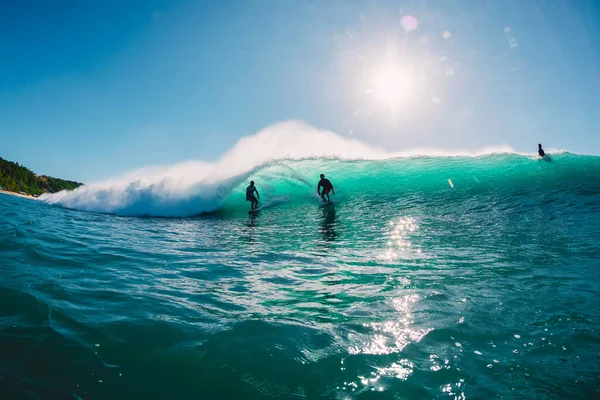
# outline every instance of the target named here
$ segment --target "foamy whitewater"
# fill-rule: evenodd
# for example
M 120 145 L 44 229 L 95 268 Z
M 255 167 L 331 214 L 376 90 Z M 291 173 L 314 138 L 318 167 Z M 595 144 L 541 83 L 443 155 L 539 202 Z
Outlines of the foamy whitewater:
M 2 398 L 95 399 L 484 399 L 492 398 L 599 399 L 600 353 L 600 157 L 548 150 L 551 161 L 503 147 L 450 153 L 422 149 L 393 153 L 299 123 L 283 123 L 243 139 L 215 163 L 197 162 L 138 170 L 116 179 L 88 184 L 76 190 L 45 196 L 41 202 L 0 194 L 0 392 Z M 320 172 L 325 173 L 335 186 L 334 204 L 324 206 L 315 193 Z M 244 188 L 253 178 L 261 197 L 262 210 L 249 215 Z
M 298 175 L 291 169 L 294 161 L 312 159 L 317 168 L 321 159 L 344 161 L 367 160 L 383 160 L 397 158 L 467 156 L 472 157 L 492 154 L 515 153 L 508 146 L 502 146 L 472 151 L 456 151 L 448 152 L 426 149 L 414 149 L 404 152 L 391 153 L 365 144 L 357 140 L 345 138 L 328 131 L 318 130 L 300 122 L 285 122 L 266 129 L 255 135 L 241 139 L 235 146 L 215 163 L 199 162 L 188 162 L 169 167 L 158 167 L 146 168 L 131 172 L 120 178 L 87 185 L 75 190 L 41 196 L 41 201 L 80 210 L 131 216 L 144 216 L 185 217 L 218 210 L 228 200 L 235 188 L 248 180 L 251 175 L 289 165 L 289 175 L 281 174 L 279 178 L 302 182 L 313 181 L 319 174 L 318 170 L 306 171 L 306 175 Z M 272 187 L 275 183 L 269 178 L 261 183 Z

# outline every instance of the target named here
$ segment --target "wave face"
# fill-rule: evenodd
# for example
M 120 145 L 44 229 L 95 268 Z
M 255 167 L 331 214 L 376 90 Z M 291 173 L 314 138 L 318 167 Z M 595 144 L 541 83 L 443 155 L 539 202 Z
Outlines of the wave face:
M 553 155 L 553 162 L 544 162 L 534 155 L 517 154 L 507 147 L 469 151 L 446 152 L 426 149 L 392 153 L 325 131 L 321 131 L 298 122 L 288 122 L 271 127 L 255 135 L 242 139 L 216 163 L 188 162 L 169 167 L 146 168 L 132 172 L 120 178 L 87 185 L 77 189 L 43 196 L 40 200 L 68 208 L 86 211 L 128 216 L 187 217 L 221 210 L 231 212 L 244 203 L 244 189 L 250 179 L 255 180 L 263 199 L 269 204 L 304 201 L 313 197 L 319 173 L 324 173 L 334 181 L 341 198 L 358 199 L 371 195 L 397 195 L 411 193 L 436 193 L 454 189 L 457 196 L 488 189 L 493 191 L 512 190 L 516 187 L 531 188 L 544 186 L 569 185 L 571 177 L 591 179 L 598 173 L 598 157 L 580 156 L 563 152 Z
M 64 191 L 56 194 L 44 195 L 40 199 L 50 204 L 56 204 L 67 208 L 126 216 L 146 216 L 185 217 L 218 210 L 227 200 L 233 191 L 255 171 L 260 170 L 262 166 L 274 161 L 287 159 L 291 160 L 312 157 L 375 158 L 386 158 L 386 153 L 357 141 L 343 138 L 331 132 L 318 130 L 299 122 L 286 122 L 266 129 L 253 136 L 243 138 L 216 163 L 198 162 L 188 162 L 166 168 L 156 167 L 137 170 L 122 177 L 84 186 L 73 191 Z

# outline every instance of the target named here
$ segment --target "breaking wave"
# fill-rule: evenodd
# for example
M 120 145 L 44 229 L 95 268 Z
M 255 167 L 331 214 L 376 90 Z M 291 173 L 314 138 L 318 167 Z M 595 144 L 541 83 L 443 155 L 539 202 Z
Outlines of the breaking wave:
M 336 184 L 341 184 L 347 192 L 356 192 L 355 184 L 367 185 L 372 190 L 379 178 L 389 183 L 391 179 L 412 180 L 411 187 L 420 187 L 427 182 L 446 182 L 450 175 L 461 176 L 460 170 L 467 174 L 483 175 L 502 171 L 512 176 L 518 163 L 538 165 L 539 161 L 534 154 L 518 154 L 506 146 L 470 151 L 447 151 L 420 149 L 392 153 L 356 140 L 343 137 L 329 131 L 319 130 L 300 122 L 285 122 L 265 129 L 254 135 L 243 138 L 216 162 L 190 161 L 167 167 L 153 167 L 136 170 L 114 179 L 89 184 L 74 190 L 44 195 L 40 199 L 47 203 L 78 210 L 128 216 L 186 217 L 220 210 L 227 202 L 239 206 L 243 201 L 243 188 L 249 178 L 255 179 L 264 198 L 269 201 L 284 198 L 314 198 L 314 187 L 321 171 L 336 177 Z M 565 158 L 568 153 L 560 153 L 554 157 Z

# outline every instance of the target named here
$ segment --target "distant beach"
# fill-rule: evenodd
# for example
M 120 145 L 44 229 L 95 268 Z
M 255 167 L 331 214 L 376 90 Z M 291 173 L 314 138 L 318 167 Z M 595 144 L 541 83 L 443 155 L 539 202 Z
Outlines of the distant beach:
M 18 193 L 4 190 L 0 189 L 0 193 L 20 197 L 37 200 L 37 198 L 31 195 Z

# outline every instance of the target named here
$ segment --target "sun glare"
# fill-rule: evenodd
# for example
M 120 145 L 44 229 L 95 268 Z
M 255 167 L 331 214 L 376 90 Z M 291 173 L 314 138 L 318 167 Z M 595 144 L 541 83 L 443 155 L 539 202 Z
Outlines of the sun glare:
M 398 63 L 389 63 L 381 66 L 373 71 L 371 79 L 372 93 L 378 102 L 393 109 L 400 107 L 403 103 L 407 101 L 411 93 L 411 81 L 410 77 L 404 69 Z
M 353 110 L 352 117 L 368 118 L 372 117 L 395 124 L 403 120 L 414 118 L 432 102 L 440 104 L 439 94 L 430 91 L 437 90 L 437 81 L 433 79 L 429 69 L 434 60 L 427 50 L 427 41 L 418 39 L 414 41 L 408 40 L 413 37 L 411 31 L 418 29 L 418 21 L 414 18 L 406 18 L 402 26 L 402 35 L 392 32 L 374 33 L 366 32 L 363 38 L 359 35 L 345 35 L 340 41 L 340 66 L 341 78 L 348 92 L 347 98 Z M 438 76 L 440 71 L 434 71 Z

